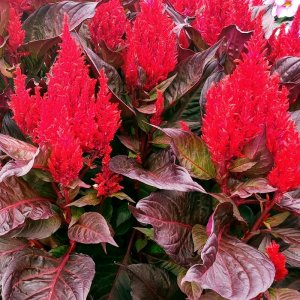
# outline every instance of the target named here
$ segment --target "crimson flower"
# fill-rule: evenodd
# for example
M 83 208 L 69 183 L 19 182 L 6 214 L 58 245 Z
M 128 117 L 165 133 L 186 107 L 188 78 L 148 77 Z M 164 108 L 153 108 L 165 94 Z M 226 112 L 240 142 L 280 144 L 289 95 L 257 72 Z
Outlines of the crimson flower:
M 9 36 L 8 43 L 8 49 L 11 54 L 14 55 L 17 53 L 17 49 L 24 43 L 25 36 L 25 32 L 22 28 L 21 20 L 20 19 L 20 15 L 14 7 L 10 5 L 9 12 L 9 19 L 7 27 L 7 31 Z
M 99 73 L 100 90 L 95 98 L 95 90 L 96 80 L 89 77 L 89 68 L 85 63 L 84 58 L 80 49 L 72 38 L 70 34 L 67 22 L 65 20 L 60 48 L 57 58 L 48 75 L 48 91 L 41 97 L 39 93 L 39 89 L 35 88 L 35 95 L 29 95 L 25 88 L 25 77 L 18 68 L 16 72 L 15 83 L 15 93 L 12 97 L 10 105 L 14 113 L 14 118 L 23 132 L 31 136 L 34 142 L 48 146 L 51 151 L 50 157 L 48 162 L 50 171 L 55 181 L 65 186 L 70 185 L 72 181 L 76 179 L 83 165 L 82 153 L 91 153 L 97 157 L 109 157 L 110 152 L 106 149 L 110 149 L 109 145 L 120 125 L 120 112 L 116 104 L 110 103 L 111 95 L 108 89 L 106 76 L 103 70 Z M 113 181 L 114 177 L 106 171 L 105 180 Z
M 264 56 L 266 45 L 261 31 L 256 30 L 247 45 L 248 50 L 247 54 L 243 54 L 242 58 L 233 74 L 227 77 L 218 84 L 209 89 L 207 95 L 206 112 L 203 122 L 203 139 L 207 143 L 212 159 L 217 167 L 220 178 L 226 177 L 231 161 L 239 157 L 244 157 L 243 149 L 248 142 L 259 134 L 266 127 L 267 146 L 273 157 L 274 165 L 268 176 L 269 182 L 281 192 L 285 192 L 300 187 L 300 138 L 294 122 L 290 118 L 288 111 L 289 106 L 286 88 L 279 89 L 279 75 L 270 75 L 268 62 Z
M 205 41 L 210 45 L 214 44 L 218 39 L 219 35 L 224 27 L 234 24 L 238 26 L 241 30 L 246 31 L 255 29 L 255 20 L 252 20 L 251 15 L 251 6 L 250 1 L 244 0 L 217 0 L 213 1 L 207 0 L 201 0 L 201 9 L 199 14 L 195 22 L 195 26 L 201 33 Z
M 167 78 L 168 74 L 173 70 L 177 62 L 176 35 L 172 30 L 174 26 L 171 20 L 163 11 L 163 7 L 160 0 L 145 1 L 141 3 L 141 11 L 137 16 L 134 22 L 132 30 L 128 32 L 128 48 L 125 57 L 125 62 L 123 69 L 128 87 L 133 88 L 138 86 L 143 88 L 148 91 Z
M 279 281 L 283 279 L 287 276 L 288 272 L 288 271 L 285 266 L 286 262 L 286 258 L 285 258 L 284 254 L 280 253 L 279 250 L 279 245 L 274 241 L 271 242 L 271 243 L 265 250 L 273 264 L 274 264 L 275 270 L 275 281 Z
M 164 108 L 164 98 L 162 92 L 159 90 L 157 90 L 157 98 L 155 103 L 156 111 L 152 116 L 150 119 L 150 123 L 156 126 L 159 126 L 162 122 L 162 115 Z
M 91 39 L 94 45 L 98 47 L 102 40 L 108 46 L 112 50 L 117 50 L 125 46 L 124 36 L 128 28 L 129 24 L 124 11 L 123 7 L 120 2 L 120 0 L 111 0 L 105 3 L 102 3 L 97 7 L 95 15 L 92 20 L 89 24 L 89 28 L 91 35 Z
M 299 7 L 289 30 L 287 31 L 285 24 L 282 24 L 279 28 L 275 29 L 272 35 L 269 40 L 271 47 L 271 53 L 269 57 L 269 61 L 273 62 L 276 60 L 285 56 L 300 56 L 300 7 Z

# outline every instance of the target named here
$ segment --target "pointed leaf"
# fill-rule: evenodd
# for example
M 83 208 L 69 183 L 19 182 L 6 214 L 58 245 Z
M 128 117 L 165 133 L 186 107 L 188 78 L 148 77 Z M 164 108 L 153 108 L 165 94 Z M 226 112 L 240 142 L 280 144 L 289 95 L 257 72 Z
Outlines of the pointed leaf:
M 202 299 L 202 295 L 203 289 L 196 284 L 192 282 L 182 282 L 182 280 L 186 273 L 186 270 L 182 270 L 178 275 L 177 279 L 177 283 L 182 292 L 183 292 L 187 295 L 189 300 L 195 300 Z
M 286 258 L 286 262 L 293 267 L 300 268 L 300 247 L 298 242 L 297 244 L 293 245 L 292 245 L 287 249 L 282 252 L 285 256 Z
M 62 32 L 63 18 L 66 13 L 69 18 L 69 28 L 71 32 L 86 20 L 93 17 L 95 13 L 95 10 L 98 4 L 97 2 L 84 2 L 84 3 L 69 1 L 63 1 L 63 2 L 52 4 L 48 4 L 38 9 L 25 20 L 23 24 L 23 28 L 26 32 L 26 42 L 25 46 L 29 51 L 40 55 L 41 56 L 51 47 L 57 43 L 58 39 Z
M 21 237 L 31 239 L 42 239 L 46 238 L 50 236 L 60 228 L 61 224 L 61 219 L 58 214 L 53 216 L 47 219 L 41 220 L 26 220 L 24 227 L 21 228 L 21 230 L 16 229 L 16 233 L 12 233 L 14 237 Z
M 235 189 L 235 190 L 232 194 L 233 196 L 236 195 L 242 198 L 247 198 L 252 195 L 258 193 L 268 193 L 273 192 L 277 189 L 269 185 L 267 179 L 263 178 L 255 178 L 257 179 L 252 179 L 242 183 L 238 184 L 238 185 Z
M 68 235 L 70 239 L 81 243 L 88 244 L 109 243 L 117 247 L 117 245 L 113 238 L 111 234 L 110 229 L 105 219 L 101 214 L 94 212 L 87 212 L 80 216 L 80 217 L 76 224 L 70 227 L 68 231 Z
M 166 91 L 164 95 L 166 101 L 169 105 L 173 105 L 182 97 L 196 88 L 199 84 L 202 78 L 203 72 L 206 66 L 214 57 L 221 43 L 217 43 L 205 51 L 196 53 L 180 63 L 178 65 L 175 70 L 177 72 L 177 76 Z
M 11 238 L 2 237 L 1 239 L 0 237 L 0 281 L 2 281 L 2 277 L 14 254 L 28 247 L 29 247 L 29 245 L 26 240 Z
M 247 225 L 246 222 L 241 215 L 239 209 L 235 203 L 230 197 L 223 193 L 209 193 L 212 197 L 216 199 L 221 203 L 225 203 L 227 202 L 232 204 L 233 208 L 233 212 L 234 216 L 242 225 L 242 226 L 246 226 Z
M 94 52 L 88 47 L 83 39 L 76 33 L 72 34 L 80 44 L 85 54 L 91 65 L 92 69 L 97 77 L 98 75 L 99 77 L 101 69 L 104 69 L 108 80 L 108 86 L 113 95 L 116 97 L 122 107 L 123 108 L 127 110 L 132 114 L 134 113 L 134 110 L 131 108 L 121 100 L 120 96 L 122 91 L 122 87 L 123 87 L 121 79 L 118 73 L 115 68 L 104 61 Z
M 25 223 L 25 219 L 38 220 L 43 219 L 47 219 L 54 215 L 49 200 L 39 196 L 33 191 L 29 187 L 23 179 L 15 177 L 11 177 L 0 183 L 0 235 L 3 235 Z
M 210 212 L 208 205 L 210 205 L 210 201 L 209 197 L 203 194 L 195 193 L 184 193 L 172 191 L 153 192 L 150 196 L 140 200 L 135 207 L 130 206 L 130 209 L 139 222 L 152 225 L 154 229 L 154 235 L 153 239 L 161 246 L 172 259 L 184 266 L 189 266 L 190 264 L 199 260 L 194 254 L 194 246 L 192 236 L 192 229 L 195 224 L 204 224 L 207 222 Z
M 297 190 L 289 192 L 284 194 L 282 199 L 281 200 L 277 205 L 278 205 L 282 208 L 293 212 L 294 213 L 298 215 L 300 215 L 300 189 L 297 189 Z
M 131 290 L 131 295 L 133 300 L 155 300 L 172 299 L 176 299 L 176 294 L 178 293 L 178 289 L 175 278 L 170 274 L 166 271 L 152 265 L 148 264 L 134 264 L 127 267 L 127 272 L 129 276 L 130 280 Z
M 81 254 L 73 254 L 57 259 L 52 257 L 45 251 L 32 248 L 24 250 L 15 254 L 3 277 L 3 285 L 2 294 L 3 300 L 14 299 L 19 299 L 68 300 L 85 300 L 88 294 L 95 271 L 95 266 L 93 260 L 88 256 Z
M 297 99 L 300 93 L 300 80 L 299 76 L 300 68 L 300 58 L 296 57 L 286 56 L 276 61 L 274 65 L 273 64 L 271 72 L 275 72 L 279 74 L 281 79 L 281 83 L 287 87 L 289 91 L 289 95 L 291 100 L 293 100 Z
M 255 298 L 259 294 L 266 291 L 270 287 L 273 282 L 275 274 L 274 264 L 263 254 L 250 246 L 243 243 L 236 238 L 228 237 L 223 237 L 219 243 L 218 250 L 216 254 L 215 260 L 212 264 L 209 259 L 202 264 L 195 265 L 189 269 L 186 276 L 184 277 L 183 282 L 187 281 L 198 283 L 200 287 L 207 289 L 212 289 L 226 299 L 237 300 L 243 299 L 248 300 Z
M 258 163 L 254 161 L 252 161 L 248 158 L 239 158 L 234 161 L 233 162 L 230 166 L 229 170 L 233 173 L 241 173 L 246 171 L 250 169 Z
M 271 170 L 273 166 L 273 156 L 268 149 L 267 145 L 266 136 L 266 130 L 264 129 L 261 133 L 252 140 L 243 148 L 243 153 L 247 159 L 257 162 L 251 168 L 242 173 L 243 175 L 250 178 L 257 177 L 263 177 L 267 175 Z
M 97 192 L 95 191 L 91 191 L 93 192 L 90 192 L 84 196 L 66 206 L 70 206 L 83 207 L 89 205 L 95 206 L 99 204 L 101 202 L 99 198 L 97 198 Z
M 181 191 L 197 191 L 205 193 L 205 191 L 198 183 L 194 182 L 186 170 L 186 169 L 180 166 L 176 165 L 173 157 L 173 161 L 168 161 L 162 166 L 152 171 L 143 169 L 142 166 L 137 163 L 135 159 L 128 158 L 124 155 L 119 155 L 112 158 L 109 165 L 111 170 L 115 173 L 121 174 L 125 176 L 142 182 L 149 185 L 161 189 Z
M 272 229 L 271 233 L 275 236 L 280 238 L 285 242 L 289 244 L 291 244 L 298 245 L 300 248 L 300 230 L 295 228 L 272 228 Z
M 291 118 L 295 123 L 297 129 L 300 133 L 300 110 L 295 111 L 291 112 L 290 111 L 291 117 Z
M 219 39 L 223 39 L 220 50 L 226 53 L 226 59 L 225 66 L 226 72 L 227 74 L 231 74 L 235 67 L 235 62 L 240 56 L 243 50 L 245 50 L 245 45 L 250 38 L 252 34 L 252 31 L 242 31 L 235 25 L 229 25 L 222 30 L 219 36 Z
M 23 176 L 29 172 L 33 166 L 35 159 L 39 153 L 39 149 L 29 144 L 6 135 L 0 134 L 0 151 L 2 151 L 10 157 L 13 158 L 3 166 L 0 171 L 0 182 L 9 177 L 14 176 Z
M 297 291 L 292 289 L 286 288 L 282 288 L 276 289 L 278 288 L 273 288 L 269 290 L 269 295 L 268 300 L 295 300 L 300 299 L 300 292 Z
M 215 169 L 214 165 L 211 160 L 209 152 L 206 145 L 203 140 L 191 132 L 184 131 L 179 129 L 168 128 L 164 128 L 161 130 L 171 138 L 171 146 L 173 150 L 181 165 L 187 169 L 191 176 L 201 179 L 207 180 L 215 177 Z
M 268 224 L 269 227 L 274 227 L 278 226 L 284 222 L 288 217 L 291 214 L 288 212 L 281 212 L 283 213 L 276 214 L 266 219 L 265 223 Z

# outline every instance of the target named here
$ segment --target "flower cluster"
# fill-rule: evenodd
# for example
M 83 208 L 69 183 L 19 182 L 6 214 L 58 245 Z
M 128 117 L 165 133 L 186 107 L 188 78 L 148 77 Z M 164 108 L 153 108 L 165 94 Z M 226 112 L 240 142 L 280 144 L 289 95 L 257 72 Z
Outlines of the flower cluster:
M 200 12 L 195 21 L 195 26 L 201 33 L 205 41 L 210 45 L 214 44 L 218 39 L 219 35 L 224 27 L 234 24 L 238 26 L 241 30 L 246 31 L 253 30 L 255 27 L 255 20 L 252 20 L 250 6 L 251 8 L 250 1 L 240 0 L 215 0 L 217 1 L 202 0 L 201 2 L 202 4 Z
M 103 40 L 108 48 L 109 47 L 112 50 L 117 50 L 125 46 L 125 34 L 128 29 L 129 23 L 127 19 L 123 8 L 119 0 L 111 0 L 98 6 L 95 15 L 92 20 L 89 24 L 89 28 L 91 35 L 91 39 L 95 47 L 99 47 L 99 46 Z
M 299 7 L 296 14 L 291 26 L 288 31 L 285 24 L 283 24 L 277 29 L 273 33 L 269 40 L 270 45 L 272 50 L 269 59 L 272 62 L 285 56 L 300 56 L 300 7 Z
M 148 91 L 167 78 L 168 74 L 173 70 L 177 62 L 176 37 L 175 33 L 172 31 L 174 24 L 163 11 L 163 7 L 160 0 L 152 0 L 141 3 L 141 11 L 137 16 L 134 22 L 132 30 L 128 32 L 128 48 L 125 57 L 125 62 L 123 69 L 125 75 L 127 86 L 131 88 L 138 87 L 142 87 Z
M 284 254 L 280 253 L 279 250 L 279 245 L 274 241 L 272 241 L 272 242 L 265 250 L 273 264 L 274 264 L 276 273 L 275 274 L 275 281 L 279 281 L 283 279 L 287 276 L 288 272 L 288 271 L 285 266 L 286 262 L 286 258 L 285 258 Z
M 206 114 L 203 121 L 203 137 L 209 148 L 213 160 L 218 168 L 220 177 L 226 176 L 231 161 L 238 157 L 244 157 L 243 152 L 245 145 L 265 128 L 267 132 L 267 145 L 274 158 L 274 166 L 268 176 L 269 182 L 283 192 L 296 188 L 300 185 L 300 138 L 294 124 L 290 119 L 288 111 L 287 89 L 279 90 L 279 79 L 277 75 L 270 76 L 268 62 L 264 56 L 266 47 L 262 32 L 256 31 L 248 43 L 248 53 L 243 55 L 239 65 L 231 76 L 226 78 L 219 84 L 211 88 L 207 94 Z
M 110 103 L 111 95 L 108 90 L 105 74 L 102 69 L 100 76 L 100 90 L 95 98 L 95 90 L 96 80 L 89 78 L 89 70 L 84 61 L 82 53 L 71 36 L 66 22 L 65 22 L 58 56 L 48 75 L 48 91 L 41 97 L 38 88 L 35 89 L 35 95 L 29 95 L 25 88 L 25 76 L 21 74 L 20 68 L 16 71 L 15 86 L 15 93 L 12 97 L 10 105 L 14 113 L 14 117 L 21 130 L 31 136 L 34 142 L 47 145 L 52 151 L 48 162 L 51 173 L 55 181 L 67 186 L 71 184 L 77 177 L 83 165 L 83 152 L 92 153 L 98 157 L 109 157 L 111 151 L 109 145 L 120 125 L 120 112 L 115 104 Z
M 197 10 L 199 9 L 201 5 L 201 1 L 189 0 L 172 0 L 171 3 L 177 11 L 181 13 L 186 16 L 192 17 L 196 15 Z
M 21 26 L 20 15 L 17 11 L 13 6 L 10 6 L 9 11 L 9 21 L 7 27 L 7 31 L 9 36 L 8 43 L 8 49 L 11 55 L 15 55 L 17 53 L 17 49 L 24 43 L 25 36 L 25 32 L 22 28 Z
M 218 167 L 221 177 L 225 175 L 231 159 L 242 156 L 242 151 L 245 145 L 261 131 L 265 118 L 267 106 L 267 102 L 273 101 L 274 94 L 278 89 L 274 92 L 273 82 L 270 82 L 268 72 L 268 66 L 261 53 L 261 49 L 264 45 L 260 32 L 253 36 L 248 45 L 248 54 L 244 55 L 238 66 L 232 75 L 226 78 L 217 85 L 213 86 L 207 93 L 206 114 L 203 120 L 203 137 L 209 148 L 213 160 Z
M 159 126 L 162 122 L 162 115 L 164 108 L 164 98 L 162 93 L 159 89 L 157 92 L 157 98 L 155 104 L 156 111 L 155 112 L 150 119 L 150 123 L 154 125 Z

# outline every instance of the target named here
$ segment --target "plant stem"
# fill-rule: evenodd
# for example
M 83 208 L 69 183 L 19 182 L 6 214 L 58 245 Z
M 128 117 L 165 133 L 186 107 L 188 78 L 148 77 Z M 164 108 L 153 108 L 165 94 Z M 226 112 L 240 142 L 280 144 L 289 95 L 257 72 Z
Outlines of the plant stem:
M 89 165 L 86 165 L 81 172 L 79 178 L 82 179 L 90 168 L 93 163 L 98 156 L 98 153 L 94 153 L 91 157 Z
M 128 260 L 130 253 L 132 245 L 135 235 L 136 232 L 135 229 L 134 229 L 131 235 L 128 245 L 127 250 L 121 264 L 119 264 L 119 267 L 116 275 L 112 286 L 114 287 L 119 275 L 121 271 L 124 266 L 127 266 L 128 262 Z M 107 299 L 110 300 L 112 300 L 112 293 L 110 293 Z
M 243 240 L 246 244 L 255 234 L 256 236 L 256 231 L 258 231 L 265 219 L 270 211 L 280 199 L 282 196 L 282 194 L 280 193 L 276 193 L 273 198 L 271 202 L 267 204 L 266 205 L 263 211 L 250 230 L 243 239 Z
M 55 191 L 56 195 L 59 200 L 63 198 L 62 197 L 61 193 L 54 182 L 51 182 L 52 189 Z
M 49 172 L 49 168 L 46 167 L 41 165 L 35 165 L 31 168 L 40 170 L 44 171 Z
M 67 205 L 71 203 L 69 192 L 70 191 L 66 188 L 64 188 L 64 194 L 65 202 L 64 211 L 66 216 L 65 219 L 66 217 L 66 222 L 69 224 L 71 220 L 71 208 L 68 206 Z

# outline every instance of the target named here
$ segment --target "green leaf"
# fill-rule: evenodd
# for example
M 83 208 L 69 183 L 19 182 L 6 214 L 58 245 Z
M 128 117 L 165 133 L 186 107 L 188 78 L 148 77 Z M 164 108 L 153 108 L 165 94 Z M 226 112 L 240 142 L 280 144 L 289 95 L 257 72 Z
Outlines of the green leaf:
M 206 230 L 205 226 L 198 224 L 196 224 L 192 229 L 192 235 L 194 246 L 194 251 L 196 252 L 200 250 L 201 253 L 201 251 L 206 242 L 208 237 L 207 238 Z
M 275 289 L 277 288 L 273 288 L 269 289 L 269 300 L 295 300 L 300 299 L 300 294 L 298 291 L 291 289 L 287 288 L 283 288 Z
M 161 130 L 171 138 L 171 146 L 174 152 L 180 163 L 183 167 L 187 169 L 191 176 L 195 177 L 199 179 L 208 180 L 215 177 L 216 171 L 208 150 L 206 145 L 202 139 L 196 135 L 191 132 L 184 131 L 179 129 L 169 128 L 165 128 Z
M 97 192 L 92 190 L 93 191 L 89 192 L 84 196 L 77 200 L 73 202 L 66 206 L 70 206 L 83 207 L 89 205 L 95 206 L 99 204 L 101 199 L 97 198 Z
M 49 253 L 56 258 L 58 258 L 64 255 L 67 251 L 69 247 L 68 245 L 63 245 L 59 246 L 50 250 Z
M 135 227 L 133 228 L 143 233 L 147 238 L 152 239 L 153 239 L 154 235 L 154 230 L 155 229 L 151 228 Z
M 144 248 L 145 248 L 148 242 L 148 240 L 146 239 L 138 239 L 137 241 L 136 239 L 135 245 L 136 251 L 139 252 Z
M 278 226 L 284 222 L 290 214 L 289 212 L 284 212 L 277 214 L 270 217 L 264 222 L 265 225 L 270 228 Z

